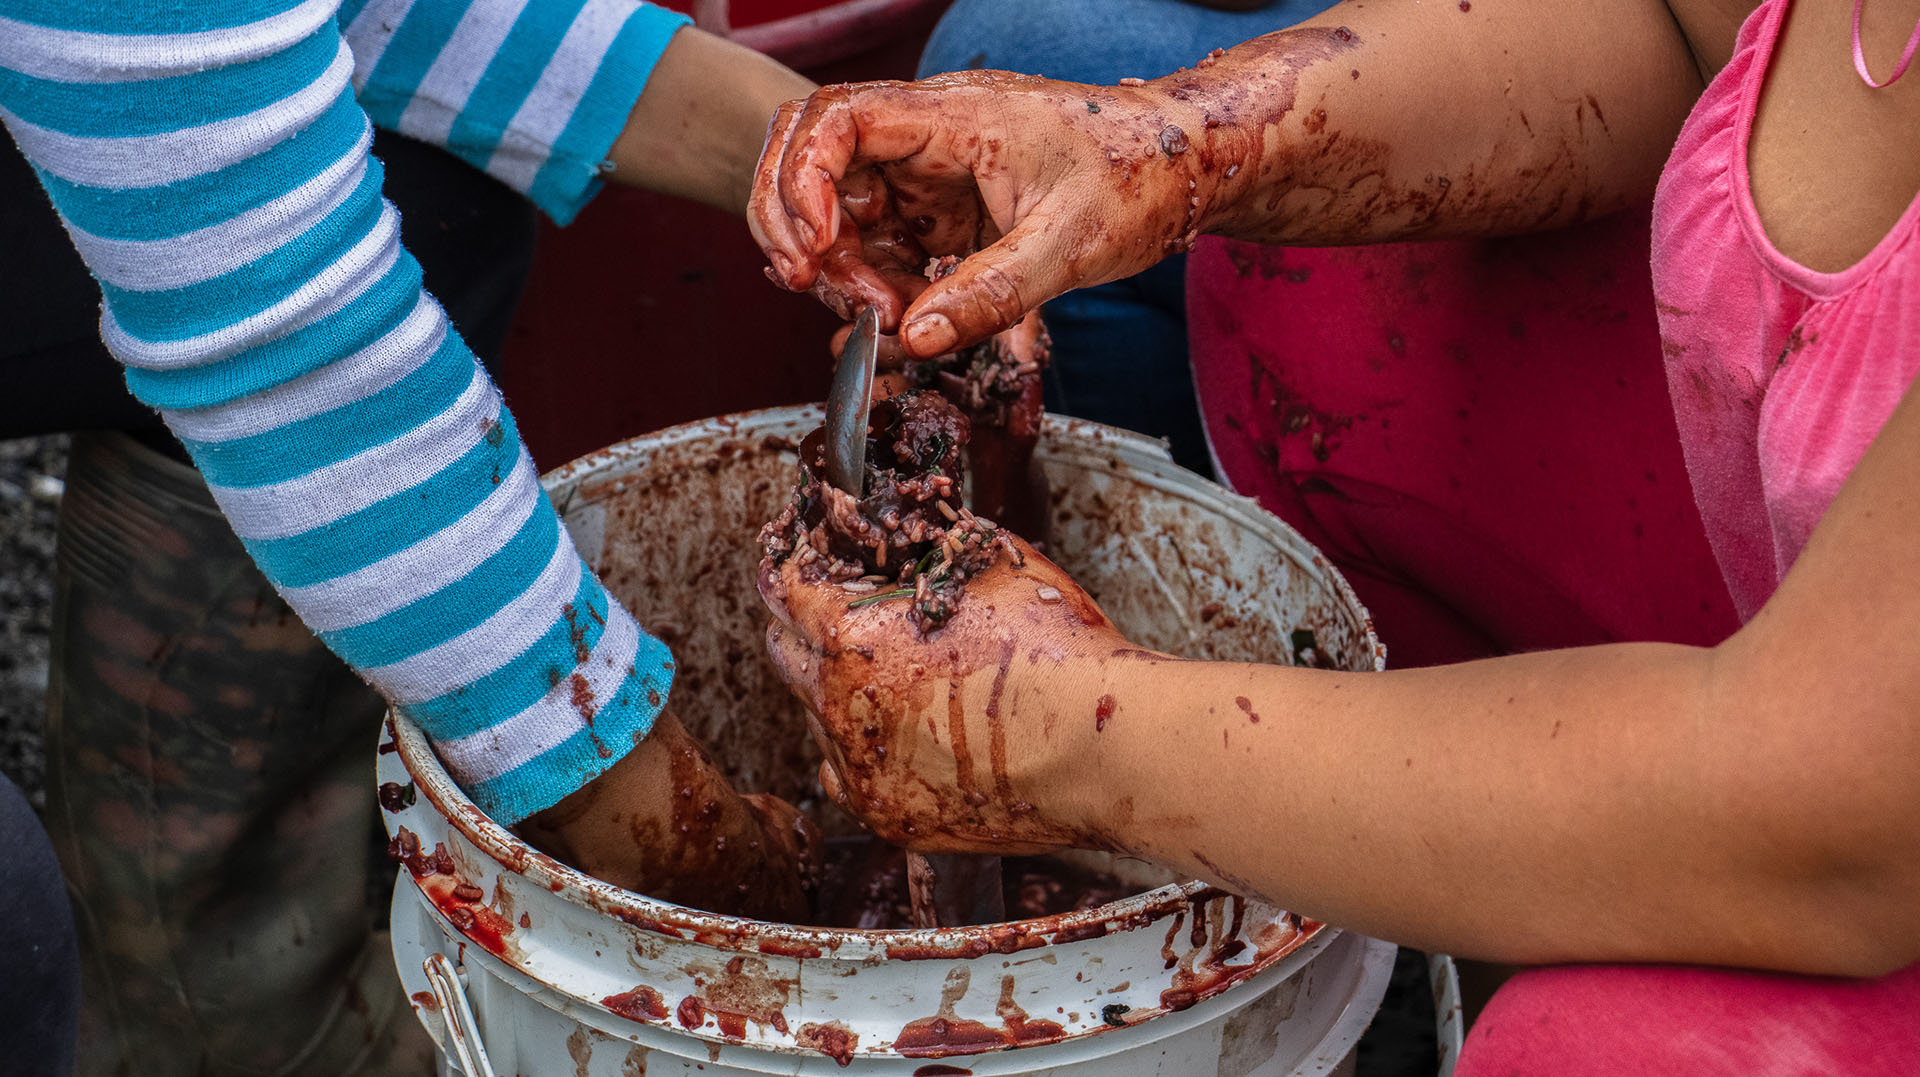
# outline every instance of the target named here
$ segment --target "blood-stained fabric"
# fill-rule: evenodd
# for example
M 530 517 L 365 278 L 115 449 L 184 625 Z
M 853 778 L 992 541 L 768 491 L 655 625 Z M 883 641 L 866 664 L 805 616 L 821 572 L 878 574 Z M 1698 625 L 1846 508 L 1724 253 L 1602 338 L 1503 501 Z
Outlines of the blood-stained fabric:
M 1373 616 L 1394 666 L 1422 665 L 1517 651 L 1625 640 L 1715 644 L 1737 624 L 1694 505 L 1666 392 L 1647 270 L 1647 217 L 1643 209 L 1559 232 L 1508 239 L 1305 250 L 1207 239 L 1192 256 L 1188 292 L 1196 378 L 1212 451 L 1225 480 L 1302 530 L 1346 574 Z

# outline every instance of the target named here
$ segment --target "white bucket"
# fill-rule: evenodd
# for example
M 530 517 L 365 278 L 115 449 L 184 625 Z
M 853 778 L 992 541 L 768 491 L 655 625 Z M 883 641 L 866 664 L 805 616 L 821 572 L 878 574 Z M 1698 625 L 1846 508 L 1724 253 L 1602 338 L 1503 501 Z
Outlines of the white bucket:
M 421 1021 L 464 1073 L 482 1075 L 799 1074 L 1276 1077 L 1340 1071 L 1383 994 L 1395 949 L 1188 880 L 1093 909 L 1009 924 L 927 930 L 861 931 L 769 924 L 701 912 L 635 895 L 579 873 L 532 849 L 490 820 L 453 785 L 417 728 L 390 717 L 378 772 L 388 831 L 420 842 L 415 871 L 401 870 L 391 912 L 396 962 Z M 746 789 L 809 801 L 816 758 L 798 711 L 761 652 L 764 617 L 754 586 L 758 528 L 787 497 L 796 467 L 791 446 L 821 421 L 818 407 L 779 408 L 692 423 L 601 450 L 550 474 L 545 481 L 582 551 L 623 602 L 676 652 L 675 712 Z M 1161 443 L 1107 427 L 1049 416 L 1038 456 L 1051 479 L 1054 556 L 1137 643 L 1191 657 L 1292 662 L 1305 629 L 1325 662 L 1347 669 L 1381 669 L 1385 655 L 1347 584 L 1300 536 L 1255 505 L 1173 465 Z M 1136 864 L 1100 865 L 1148 887 Z

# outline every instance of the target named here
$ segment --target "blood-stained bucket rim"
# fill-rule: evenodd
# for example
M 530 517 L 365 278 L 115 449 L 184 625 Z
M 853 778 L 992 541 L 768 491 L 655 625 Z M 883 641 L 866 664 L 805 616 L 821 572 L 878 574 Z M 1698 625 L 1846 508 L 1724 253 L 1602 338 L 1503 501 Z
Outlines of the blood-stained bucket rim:
M 742 953 L 832 957 L 843 960 L 950 960 L 1009 953 L 1146 927 L 1222 893 L 1200 879 L 1175 882 L 1090 909 L 988 925 L 922 929 L 845 929 L 779 923 L 711 913 L 634 893 L 581 872 L 531 847 L 491 818 L 453 783 L 419 727 L 403 716 L 390 712 L 385 723 L 389 737 L 418 792 L 474 846 L 508 870 L 570 901 L 646 931 Z M 1260 967 L 1291 952 L 1324 928 L 1318 921 L 1301 920 L 1296 942 L 1268 956 Z

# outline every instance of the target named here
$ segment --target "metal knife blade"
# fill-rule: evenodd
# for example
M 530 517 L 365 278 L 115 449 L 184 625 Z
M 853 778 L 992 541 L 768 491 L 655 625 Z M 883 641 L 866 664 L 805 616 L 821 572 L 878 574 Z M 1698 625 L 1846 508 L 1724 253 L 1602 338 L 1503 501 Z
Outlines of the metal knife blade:
M 845 345 L 834 373 L 826 406 L 824 447 L 827 477 L 833 485 L 857 498 L 863 494 L 868 423 L 879 333 L 879 314 L 869 306 L 859 317 Z

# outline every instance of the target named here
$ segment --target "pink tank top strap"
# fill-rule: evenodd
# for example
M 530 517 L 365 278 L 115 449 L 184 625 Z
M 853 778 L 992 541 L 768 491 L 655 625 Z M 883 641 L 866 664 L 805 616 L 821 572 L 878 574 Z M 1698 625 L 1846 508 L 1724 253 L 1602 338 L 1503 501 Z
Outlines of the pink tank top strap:
M 1898 80 L 1907 70 L 1920 46 L 1920 22 L 1917 23 L 1891 75 L 1884 81 L 1876 81 L 1870 71 L 1865 58 L 1861 37 L 1861 15 L 1865 0 L 1854 0 L 1852 15 L 1852 52 L 1855 68 L 1862 80 L 1870 87 L 1878 89 L 1889 85 Z

